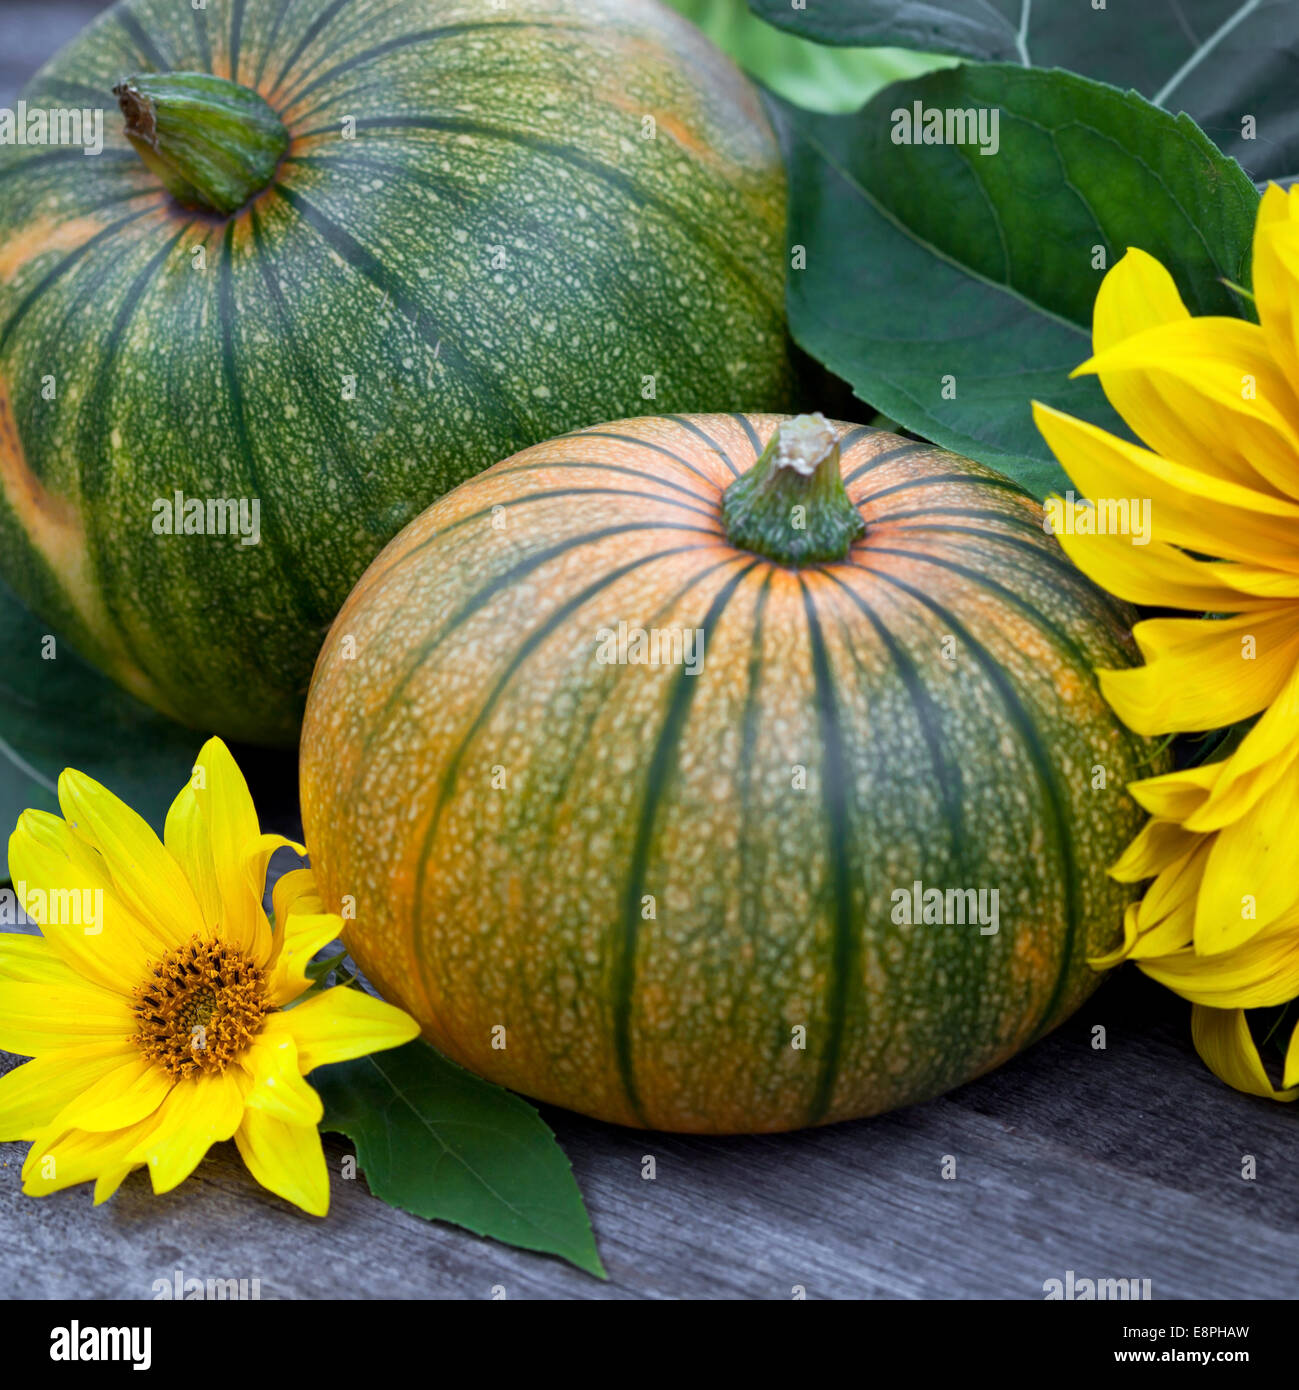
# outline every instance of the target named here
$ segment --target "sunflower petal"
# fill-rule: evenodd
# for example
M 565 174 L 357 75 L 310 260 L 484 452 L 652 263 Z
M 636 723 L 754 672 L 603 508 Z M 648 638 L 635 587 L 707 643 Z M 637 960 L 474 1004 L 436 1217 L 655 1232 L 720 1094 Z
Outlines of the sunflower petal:
M 1222 728 L 1262 711 L 1285 687 L 1299 657 L 1299 611 L 1286 610 L 1273 614 L 1249 614 L 1217 620 L 1153 619 L 1138 623 L 1132 630 L 1145 659 L 1145 666 L 1097 672 L 1102 692 L 1121 719 L 1137 732 L 1148 735 Z
M 256 962 L 264 960 L 269 947 L 269 929 L 261 904 L 261 894 L 250 892 L 245 863 L 246 852 L 261 837 L 258 819 L 246 781 L 225 744 L 217 737 L 204 743 L 195 765 L 195 795 L 208 832 L 215 878 L 222 905 L 223 934 L 234 945 L 248 952 Z
M 1299 1087 L 1299 1024 L 1295 1025 L 1285 1055 L 1283 1077 L 1283 1086 L 1287 1088 Z
M 1273 356 L 1291 381 L 1299 381 L 1299 217 L 1299 201 L 1275 185 L 1270 185 L 1265 192 L 1258 211 L 1253 241 L 1251 273 L 1260 326 Z
M 1288 1002 L 1299 995 L 1299 933 L 1292 927 L 1261 932 L 1235 949 L 1220 955 L 1202 956 L 1189 949 L 1141 961 L 1139 966 L 1145 973 L 1190 1001 L 1220 1009 L 1270 1007 Z
M 175 1083 L 160 1067 L 133 1049 L 133 1055 L 122 1058 L 117 1066 L 73 1099 L 53 1118 L 52 1123 L 62 1128 L 99 1132 L 126 1129 L 149 1118 L 164 1101 Z
M 210 934 L 186 875 L 148 825 L 135 811 L 91 778 L 68 768 L 59 778 L 59 802 L 65 818 L 102 854 L 112 880 L 128 911 L 151 933 L 155 945 L 165 952 L 198 935 L 206 940 Z
M 1150 819 L 1110 870 L 1110 876 L 1121 882 L 1136 883 L 1155 876 L 1194 847 L 1196 837 L 1173 822 Z
M 268 982 L 269 995 L 275 1003 L 282 1006 L 299 997 L 311 985 L 305 972 L 313 957 L 338 937 L 342 928 L 342 919 L 333 914 L 323 913 L 316 914 L 296 913 L 287 917 L 275 933 Z
M 304 1074 L 318 1066 L 353 1058 L 405 1044 L 419 1035 L 419 1026 L 413 1018 L 400 1009 L 357 989 L 337 987 L 325 991 L 291 1009 L 272 1016 L 268 1023 L 268 1031 L 291 1034 L 296 1041 L 299 1061 Z
M 1299 571 L 1299 555 L 1294 544 L 1295 523 L 1299 520 L 1299 505 L 1227 480 L 1212 477 L 1119 438 L 1094 425 L 1034 401 L 1032 408 L 1037 427 L 1081 493 L 1088 498 L 1150 498 L 1153 539 L 1182 546 L 1201 554 L 1241 561 L 1253 566 L 1267 564 L 1293 572 Z
M 136 1030 L 135 1017 L 123 996 L 83 983 L 33 983 L 0 979 L 0 1049 L 29 1057 L 84 1043 L 128 1040 Z
M 116 1172 L 124 1165 L 123 1153 L 131 1140 L 132 1132 L 92 1133 L 81 1131 L 63 1131 L 53 1128 L 36 1137 L 22 1168 L 23 1192 L 30 1196 L 41 1196 Z
M 232 1138 L 244 1112 L 243 1094 L 247 1084 L 238 1068 L 231 1067 L 224 1072 L 201 1073 L 176 1084 L 143 1127 L 143 1132 L 125 1155 L 130 1163 L 147 1163 L 155 1194 L 170 1191 L 193 1172 L 212 1144 Z
M 320 915 L 324 913 L 324 905 L 319 895 L 314 874 L 310 868 L 300 868 L 286 872 L 277 879 L 272 892 L 273 911 L 277 932 L 292 914 Z
M 10 864 L 15 886 L 26 895 L 25 910 L 40 926 L 44 938 L 78 976 L 103 988 L 129 994 L 149 965 L 148 932 L 133 920 L 120 901 L 101 858 L 79 841 L 65 821 L 47 813 L 24 811 L 10 840 Z
M 1151 815 L 1162 820 L 1184 823 L 1205 801 L 1215 785 L 1224 763 L 1208 763 L 1130 783 L 1127 789 L 1137 803 Z
M 1247 814 L 1216 832 L 1196 904 L 1195 947 L 1200 954 L 1209 955 L 1231 950 L 1269 926 L 1287 918 L 1293 920 L 1299 907 L 1299 875 L 1295 874 L 1293 832 L 1299 821 L 1299 777 L 1283 777 Z
M 99 1206 L 112 1197 L 118 1189 L 122 1182 L 137 1165 L 128 1164 L 103 1169 L 96 1178 L 93 1197 L 93 1205 Z
M 1137 248 L 1130 248 L 1105 276 L 1096 297 L 1093 314 L 1093 369 L 1098 370 L 1102 387 L 1115 410 L 1150 448 L 1166 456 L 1193 462 L 1205 470 L 1242 481 L 1261 481 L 1252 460 L 1215 426 L 1209 437 L 1212 448 L 1181 407 L 1178 397 L 1187 389 L 1158 370 L 1164 359 L 1151 352 L 1125 370 L 1105 370 L 1102 364 L 1114 360 L 1114 350 L 1152 329 L 1161 328 L 1176 334 L 1195 329 L 1170 273 L 1157 259 Z
M 1123 923 L 1123 938 L 1120 944 L 1104 955 L 1088 958 L 1088 964 L 1094 970 L 1100 972 L 1107 971 L 1114 968 L 1128 958 L 1138 938 L 1138 904 L 1130 903 L 1125 911 Z
M 1150 328 L 1189 321 L 1191 317 L 1181 298 L 1172 275 L 1157 259 L 1141 249 L 1132 246 L 1106 274 L 1098 291 L 1093 310 L 1093 346 L 1096 353 L 1101 353 Z
M 164 827 L 164 846 L 182 868 L 192 887 L 205 922 L 210 929 L 222 922 L 222 903 L 213 861 L 211 839 L 196 792 L 191 784 L 187 783 L 172 802 L 167 814 Z
M 305 854 L 304 847 L 279 834 L 263 834 L 245 847 L 243 858 L 244 875 L 248 891 L 257 903 L 258 933 L 254 948 L 261 953 L 256 959 L 264 963 L 275 957 L 271 926 L 266 916 L 263 904 L 270 860 L 277 851 L 287 848 L 299 854 Z M 290 870 L 283 877 L 302 871 Z
M 1162 958 L 1189 946 L 1193 937 L 1195 902 L 1207 857 L 1209 837 L 1195 837 L 1190 849 L 1159 872 L 1132 914 L 1137 937 L 1125 949 L 1126 957 L 1138 961 L 1152 957 Z
M 99 1042 L 48 1053 L 15 1067 L 0 1078 L 0 1142 L 32 1139 L 50 1126 L 62 1108 L 138 1053 L 128 1042 Z
M 51 985 L 57 987 L 94 987 L 73 969 L 44 936 L 19 932 L 0 933 L 0 981 Z
M 291 1125 L 261 1110 L 249 1108 L 234 1137 L 239 1150 L 252 1176 L 263 1186 L 312 1215 L 323 1216 L 328 1212 L 330 1191 L 328 1174 L 319 1132 L 314 1126 Z
M 240 1060 L 252 1081 L 245 1102 L 292 1125 L 318 1125 L 323 1115 L 323 1105 L 318 1095 L 303 1077 L 295 1041 L 291 1033 L 282 1029 L 265 1029 Z
M 1299 574 L 1280 574 L 1276 571 L 1247 567 L 1233 561 L 1208 563 L 1196 560 L 1174 546 L 1154 541 L 1138 545 L 1132 535 L 1114 532 L 1088 533 L 1079 529 L 1082 504 L 1064 499 L 1048 499 L 1048 504 L 1060 519 L 1053 528 L 1057 540 L 1075 565 L 1104 589 L 1131 603 L 1188 609 L 1194 612 L 1240 612 L 1276 608 L 1279 598 L 1299 597 Z
M 1293 497 L 1299 484 L 1293 461 L 1299 454 L 1299 405 L 1286 378 L 1272 357 L 1262 328 L 1243 319 L 1205 316 L 1153 326 L 1108 347 L 1076 369 L 1074 375 L 1095 373 L 1127 423 L 1156 452 L 1187 466 L 1209 479 L 1224 479 L 1271 495 Z
M 1277 1091 L 1268 1079 L 1256 1046 L 1250 1033 L 1244 1009 L 1214 1008 L 1197 1005 L 1192 1009 L 1192 1037 L 1198 1053 L 1212 1072 L 1222 1080 L 1239 1091 L 1281 1101 L 1292 1101 L 1299 1093 L 1299 1086 Z
M 1299 665 L 1295 667 L 1284 686 L 1229 758 L 1215 765 L 1219 770 L 1202 802 L 1183 818 L 1187 828 L 1198 831 L 1215 830 L 1243 817 L 1283 779 L 1294 778 L 1299 757 Z

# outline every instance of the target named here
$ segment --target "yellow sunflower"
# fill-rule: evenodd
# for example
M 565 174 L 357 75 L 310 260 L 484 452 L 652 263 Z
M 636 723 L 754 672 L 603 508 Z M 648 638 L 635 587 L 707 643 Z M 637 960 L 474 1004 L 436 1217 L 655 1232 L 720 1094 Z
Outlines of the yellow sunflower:
M 1093 357 L 1076 371 L 1096 374 L 1115 409 L 1147 448 L 1035 402 L 1034 420 L 1080 493 L 1092 502 L 1148 504 L 1149 533 L 1096 533 L 1098 508 L 1084 525 L 1081 504 L 1054 498 L 1057 537 L 1073 561 L 1098 584 L 1129 602 L 1195 614 L 1142 621 L 1134 629 L 1144 666 L 1099 673 L 1103 693 L 1127 724 L 1148 736 L 1249 725 L 1233 752 L 1219 760 L 1134 784 L 1130 790 L 1153 818 L 1114 871 L 1127 881 L 1153 880 L 1142 902 L 1129 909 L 1123 946 L 1100 965 L 1134 957 L 1146 972 L 1194 1002 L 1193 1033 L 1200 1054 L 1217 1075 L 1243 1090 L 1287 1100 L 1299 1095 L 1299 1029 L 1289 1046 L 1281 1091 L 1271 1087 L 1243 1010 L 1286 1002 L 1299 995 L 1299 876 L 1293 869 L 1299 838 L 1299 193 L 1272 186 L 1261 201 L 1253 242 L 1253 287 L 1259 322 L 1189 315 L 1167 270 L 1150 255 L 1132 248 L 1106 276 L 1094 304 Z
M 329 1183 L 319 1132 L 321 1101 L 303 1077 L 315 1067 L 409 1042 L 419 1029 L 404 1012 L 353 988 L 332 988 L 296 1002 L 311 986 L 305 967 L 342 929 L 338 916 L 324 912 L 309 869 L 291 870 L 274 885 L 274 931 L 261 905 L 268 860 L 287 839 L 261 833 L 247 785 L 224 743 L 213 738 L 202 749 L 191 780 L 169 808 L 163 842 L 134 811 L 92 779 L 69 769 L 59 779 L 60 816 L 25 811 L 10 841 L 10 865 L 18 898 L 43 934 L 0 933 L 0 1049 L 34 1058 L 0 1078 L 0 1140 L 32 1140 L 22 1174 L 26 1193 L 37 1196 L 93 1179 L 95 1204 L 108 1199 L 131 1170 L 147 1164 L 155 1193 L 168 1192 L 191 1173 L 212 1144 L 233 1137 L 251 1173 L 261 1184 L 314 1215 L 328 1210 Z

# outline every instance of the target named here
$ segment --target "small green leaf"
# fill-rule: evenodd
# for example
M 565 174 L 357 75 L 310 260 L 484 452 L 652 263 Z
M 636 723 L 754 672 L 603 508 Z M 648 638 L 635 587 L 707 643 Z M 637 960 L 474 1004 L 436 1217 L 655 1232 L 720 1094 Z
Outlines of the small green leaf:
M 749 0 L 750 8 L 764 20 L 781 29 L 827 45 L 864 47 L 893 46 L 953 54 L 957 57 L 996 61 L 1017 58 L 1020 51 L 1018 13 L 1031 7 L 1022 0 L 812 0 L 797 9 L 787 0 Z
M 322 955 L 308 963 L 304 968 L 304 974 L 312 983 L 311 990 L 322 990 L 328 988 L 353 986 L 356 982 L 356 976 L 345 951 L 340 950 Z
M 831 47 L 774 27 L 753 14 L 744 0 L 668 0 L 674 8 L 693 22 L 744 71 L 781 96 L 807 109 L 828 112 L 856 111 L 870 96 L 889 83 L 953 63 L 952 57 L 914 53 L 905 49 Z
M 1004 471 L 1039 496 L 1067 482 L 1032 423 L 1029 401 L 1037 398 L 1122 434 L 1123 428 L 1094 378 L 1069 379 L 1068 373 L 1091 352 L 1091 306 L 1105 270 L 1136 245 L 1168 266 L 1191 313 L 1237 315 L 1248 310 L 1223 281 L 1249 285 L 1249 255 L 1258 194 L 1236 163 L 1221 154 L 1190 119 L 1156 109 L 1141 98 L 1068 73 L 986 63 L 937 72 L 886 89 L 853 117 L 812 115 L 781 103 L 777 110 L 790 169 L 790 246 L 804 248 L 805 268 L 794 261 L 787 286 L 791 330 L 802 348 L 853 386 L 862 399 L 924 437 Z M 997 114 L 995 152 L 984 156 L 978 143 L 894 143 L 918 104 L 923 112 L 974 111 Z
M 1040 68 L 1060 67 L 1123 88 L 1132 88 L 1170 112 L 1186 111 L 1225 152 L 1238 159 L 1254 180 L 1287 178 L 1299 173 L 1299 104 L 1294 101 L 1291 72 L 1299 43 L 1299 5 L 1290 0 L 1151 0 L 1118 0 L 1100 9 L 1083 0 L 885 0 L 811 0 L 796 9 L 788 0 L 750 0 L 750 9 L 783 32 L 835 46 L 889 46 L 991 62 L 1003 61 Z
M 190 776 L 202 738 L 135 700 L 85 662 L 20 603 L 8 588 L 0 586 L 0 736 L 0 882 L 8 878 L 7 849 L 9 835 L 24 808 L 57 811 L 57 777 L 65 767 L 74 767 L 106 785 L 161 832 L 167 808 Z
M 560 1256 L 587 1272 L 605 1278 L 586 1212 L 568 1160 L 536 1110 L 521 1098 L 464 1070 L 420 1040 L 403 1047 L 315 1070 L 310 1079 L 326 1105 L 321 1128 L 351 1137 L 372 1193 L 388 1203 L 425 1218 L 450 1221 L 480 1235 L 526 1249 Z

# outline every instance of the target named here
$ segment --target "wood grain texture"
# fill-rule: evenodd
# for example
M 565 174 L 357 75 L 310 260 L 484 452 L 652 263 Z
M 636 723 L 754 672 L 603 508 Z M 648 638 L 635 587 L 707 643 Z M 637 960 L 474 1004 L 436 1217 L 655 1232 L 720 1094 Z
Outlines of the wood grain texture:
M 1294 1115 L 1288 1108 L 1232 1093 L 1205 1071 L 1189 1046 L 1185 1006 L 1127 970 L 1059 1031 L 997 1072 L 932 1103 L 880 1118 L 794 1134 L 745 1139 L 699 1139 L 629 1131 L 546 1109 L 587 1201 L 610 1281 L 605 1285 L 552 1259 L 518 1252 L 390 1209 L 340 1174 L 349 1145 L 327 1139 L 334 1208 L 324 1221 L 307 1217 L 255 1185 L 230 1144 L 218 1147 L 179 1190 L 155 1199 L 141 1170 L 108 1205 L 94 1209 L 87 1188 L 38 1200 L 21 1197 L 17 1177 L 26 1145 L 0 1145 L 0 1297 L 151 1298 L 153 1280 L 175 1277 L 260 1278 L 263 1298 L 489 1298 L 497 1284 L 512 1298 L 789 1298 L 798 1284 L 813 1298 L 1041 1298 L 1044 1279 L 1065 1276 L 1150 1278 L 1154 1298 L 1299 1297 L 1299 1189 L 1294 1176 Z M 1107 1028 L 1107 1050 L 1092 1050 L 1091 1029 Z M 657 1178 L 641 1178 L 643 1155 L 656 1157 Z M 1242 1156 L 1258 1162 L 1254 1181 L 1241 1179 Z M 956 1158 L 956 1178 L 940 1177 L 945 1154 Z

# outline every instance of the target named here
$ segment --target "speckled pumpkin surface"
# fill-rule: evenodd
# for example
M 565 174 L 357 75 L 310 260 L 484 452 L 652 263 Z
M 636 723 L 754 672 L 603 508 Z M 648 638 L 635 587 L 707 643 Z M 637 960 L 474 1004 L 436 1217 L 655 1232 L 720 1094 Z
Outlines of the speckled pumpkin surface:
M 554 439 L 505 460 L 435 504 L 384 550 L 348 600 L 317 663 L 303 736 L 300 784 L 307 841 L 329 908 L 353 915 L 346 941 L 379 989 L 417 1014 L 430 1041 L 473 1070 L 534 1097 L 624 1124 L 697 1132 L 770 1131 L 867 1115 L 934 1095 L 996 1065 L 1070 1014 L 1098 983 L 1084 961 L 1117 941 L 1126 892 L 1105 874 L 1140 822 L 1123 784 L 1152 769 L 1148 746 L 1120 726 L 1101 700 L 1090 668 L 1133 661 L 1124 613 L 1073 569 L 1043 530 L 1038 505 L 988 470 L 922 443 L 839 424 L 842 478 L 867 527 L 843 562 L 789 569 L 728 545 L 720 523 L 721 490 L 753 464 L 779 416 L 628 419 Z M 894 921 L 917 881 L 927 888 L 998 890 L 999 927 Z M 620 628 L 701 633 L 702 665 L 618 663 L 607 641 Z
M 593 420 L 653 408 L 781 408 L 789 382 L 783 307 L 785 181 L 775 140 L 750 83 L 690 24 L 652 0 L 206 0 L 123 0 L 52 60 L 23 93 L 31 108 L 101 108 L 105 148 L 91 158 L 78 146 L 0 145 L 0 572 L 45 621 L 138 696 L 202 730 L 269 743 L 295 738 L 314 656 L 341 602 L 378 549 L 437 496 L 515 449 Z M 259 92 L 287 127 L 291 142 L 270 186 L 229 218 L 190 211 L 173 201 L 126 140 L 112 89 L 131 74 L 212 73 Z M 182 498 L 258 500 L 260 544 L 220 535 L 155 533 L 154 502 Z

